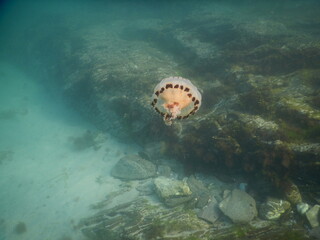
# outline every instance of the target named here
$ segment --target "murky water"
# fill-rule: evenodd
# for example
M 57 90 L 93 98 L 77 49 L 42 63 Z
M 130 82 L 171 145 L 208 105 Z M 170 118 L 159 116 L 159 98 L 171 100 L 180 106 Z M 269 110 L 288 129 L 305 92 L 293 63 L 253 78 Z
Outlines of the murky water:
M 0 239 L 236 239 L 300 239 L 319 238 L 320 183 L 319 179 L 320 133 L 320 1 L 49 1 L 2 1 L 0 8 Z M 176 80 L 161 82 L 165 78 Z

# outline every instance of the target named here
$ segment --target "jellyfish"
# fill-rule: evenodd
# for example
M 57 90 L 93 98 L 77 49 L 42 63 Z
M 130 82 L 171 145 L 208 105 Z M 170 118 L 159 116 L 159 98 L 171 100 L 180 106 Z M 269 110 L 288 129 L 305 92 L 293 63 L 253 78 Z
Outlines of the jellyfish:
M 194 114 L 198 111 L 201 105 L 201 95 L 197 88 L 192 84 L 190 80 L 180 77 L 171 77 L 163 79 L 155 88 L 152 97 L 152 102 L 151 104 L 155 111 L 162 115 L 166 125 L 171 126 L 174 119 L 185 119 Z

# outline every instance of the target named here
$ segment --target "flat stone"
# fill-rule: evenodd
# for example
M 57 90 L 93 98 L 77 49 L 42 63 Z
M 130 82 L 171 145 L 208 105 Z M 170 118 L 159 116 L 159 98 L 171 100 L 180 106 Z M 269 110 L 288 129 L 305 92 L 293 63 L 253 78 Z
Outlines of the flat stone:
M 250 195 L 243 191 L 236 189 L 234 189 L 225 199 L 220 202 L 219 207 L 222 212 L 227 216 L 235 223 L 246 223 L 250 222 L 253 218 L 257 216 L 256 202 L 255 201 Z
M 165 204 L 171 207 L 174 206 L 178 205 L 190 200 L 192 197 L 192 193 L 188 185 L 185 181 L 176 180 L 164 177 L 159 177 L 154 180 L 154 182 L 156 191 L 159 197 L 163 200 Z
M 150 179 L 148 180 L 146 180 L 148 181 L 141 184 L 139 184 L 136 188 L 137 191 L 139 191 L 139 195 L 141 196 L 145 196 L 152 195 L 154 192 L 154 184 L 152 180 Z
M 128 180 L 138 180 L 145 179 L 156 176 L 156 166 L 151 162 L 144 159 L 137 155 L 129 155 L 120 159 L 112 169 L 111 174 L 113 177 Z
M 164 204 L 169 207 L 175 207 L 182 204 L 189 202 L 193 199 L 191 195 L 187 196 L 178 197 L 174 198 L 176 197 L 169 198 L 164 200 Z
M 212 197 L 210 202 L 198 212 L 197 216 L 202 219 L 211 223 L 217 222 L 216 221 L 221 215 L 221 211 L 219 210 L 219 206 L 217 200 L 213 197 Z
M 190 188 L 195 199 L 197 199 L 196 203 L 196 207 L 198 208 L 202 208 L 207 205 L 211 196 L 211 195 L 209 191 L 203 183 L 203 182 L 197 179 L 193 176 L 190 176 L 187 181 L 188 185 Z
M 319 221 L 319 215 L 320 205 L 314 205 L 312 208 L 307 211 L 306 216 L 312 228 L 315 228 L 320 226 Z

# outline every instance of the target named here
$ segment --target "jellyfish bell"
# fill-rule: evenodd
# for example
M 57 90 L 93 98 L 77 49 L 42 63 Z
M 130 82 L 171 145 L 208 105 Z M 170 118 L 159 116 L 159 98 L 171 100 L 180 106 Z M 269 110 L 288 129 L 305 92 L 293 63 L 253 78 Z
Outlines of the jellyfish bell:
M 151 104 L 155 111 L 162 115 L 166 125 L 171 125 L 174 119 L 185 119 L 194 114 L 198 111 L 201 105 L 201 95 L 197 88 L 192 84 L 190 80 L 180 77 L 170 77 L 162 80 L 157 85 L 154 90 L 152 97 L 152 102 Z

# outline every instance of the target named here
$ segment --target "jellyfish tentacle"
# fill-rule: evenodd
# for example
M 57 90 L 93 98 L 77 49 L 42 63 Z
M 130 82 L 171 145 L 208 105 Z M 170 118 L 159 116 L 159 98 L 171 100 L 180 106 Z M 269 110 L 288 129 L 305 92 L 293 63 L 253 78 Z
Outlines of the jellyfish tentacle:
M 178 102 L 174 102 L 172 103 L 167 103 L 163 104 L 163 107 L 170 113 L 170 117 L 172 120 L 177 118 L 177 116 L 181 113 L 181 109 L 179 104 Z

